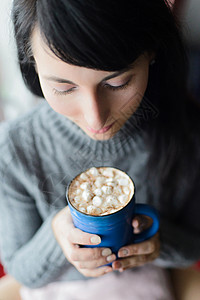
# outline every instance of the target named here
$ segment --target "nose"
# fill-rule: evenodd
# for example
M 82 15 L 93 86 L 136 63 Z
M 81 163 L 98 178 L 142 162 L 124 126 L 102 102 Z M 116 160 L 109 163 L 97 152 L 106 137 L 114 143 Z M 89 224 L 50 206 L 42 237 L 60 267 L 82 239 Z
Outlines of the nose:
M 105 99 L 101 99 L 96 91 L 94 91 L 87 94 L 84 101 L 83 102 L 84 107 L 83 108 L 83 112 L 84 118 L 88 126 L 89 127 L 95 130 L 99 130 L 108 125 L 106 123 L 109 115 L 109 111 L 107 107 Z

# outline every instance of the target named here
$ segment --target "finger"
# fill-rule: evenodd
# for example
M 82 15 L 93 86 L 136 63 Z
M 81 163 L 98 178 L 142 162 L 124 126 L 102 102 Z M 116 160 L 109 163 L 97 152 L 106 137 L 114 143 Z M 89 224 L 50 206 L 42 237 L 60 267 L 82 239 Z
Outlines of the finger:
M 116 256 L 117 255 L 113 254 L 107 257 L 100 257 L 100 258 L 96 260 L 82 261 L 74 262 L 74 265 L 78 270 L 83 269 L 93 269 L 107 265 L 109 263 L 111 263 L 116 260 Z
M 70 257 L 72 261 L 86 261 L 91 260 L 91 261 L 99 259 L 103 257 L 104 258 L 105 258 L 109 257 L 112 253 L 111 249 L 107 248 L 74 248 L 72 253 L 71 253 Z
M 158 232 L 157 234 L 148 240 L 140 243 L 136 244 L 129 245 L 121 248 L 118 253 L 118 257 L 127 257 L 135 255 L 135 256 L 140 255 L 149 254 L 153 253 L 156 249 L 157 245 L 157 241 L 159 237 Z
M 73 228 L 74 225 L 73 224 L 72 218 L 69 207 L 67 206 L 61 210 L 58 214 L 59 216 L 59 220 L 64 220 L 62 221 L 68 224 L 71 224 Z
M 155 251 L 149 254 L 143 255 L 129 256 L 131 257 L 124 258 L 114 262 L 112 265 L 113 267 L 113 269 L 121 271 L 125 270 L 128 268 L 144 265 L 146 263 L 151 262 L 157 258 L 159 256 L 160 252 L 160 243 L 159 239 L 157 239 L 155 245 Z
M 132 223 L 134 233 L 140 233 L 139 227 L 140 223 L 139 217 L 136 216 L 133 220 Z
M 158 250 L 151 254 L 146 256 L 146 258 L 147 262 L 151 262 L 155 260 L 155 259 L 159 257 L 160 253 L 159 248 Z
M 158 250 L 153 253 L 149 255 L 145 255 L 140 258 L 141 259 L 136 261 L 132 260 L 127 261 L 123 260 L 124 261 L 120 260 L 120 265 L 118 264 L 117 263 L 118 271 L 122 272 L 127 269 L 144 265 L 144 264 L 149 263 L 153 261 L 157 258 L 158 258 L 159 254 L 159 250 Z M 117 270 L 116 266 L 115 269 L 116 270 Z
M 80 274 L 81 272 L 84 276 L 89 277 L 98 277 L 104 275 L 113 271 L 114 270 L 110 267 L 107 266 L 103 267 L 102 267 L 94 269 L 84 269 L 80 270 Z
M 101 239 L 98 235 L 87 233 L 79 229 L 74 227 L 69 230 L 68 229 L 67 236 L 68 240 L 73 244 L 86 245 L 96 245 L 100 243 L 101 243 Z
M 69 208 L 70 207 L 66 207 L 60 211 L 57 215 L 57 218 L 55 219 L 54 226 L 59 228 L 59 231 L 60 237 L 63 243 L 67 240 L 72 244 L 89 245 L 96 245 L 100 243 L 101 242 L 101 238 L 97 235 L 86 233 L 79 229 L 74 227 L 74 226 Z
M 138 215 L 136 216 L 135 216 L 132 222 L 133 230 L 135 234 L 142 232 L 144 230 L 145 230 L 151 226 L 153 222 L 152 218 L 149 217 L 145 215 Z
M 66 231 L 66 228 L 73 228 L 74 226 L 71 215 L 69 209 L 69 207 L 65 207 L 65 208 L 59 211 L 53 219 L 53 229 L 55 228 L 59 228 L 59 232 L 61 235 L 65 235 Z
M 127 268 L 139 266 L 144 265 L 146 263 L 146 259 L 145 255 L 141 255 L 139 256 L 133 256 L 126 258 L 115 261 L 112 264 L 113 270 L 125 269 Z
M 69 229 L 67 234 L 69 235 L 67 236 L 69 240 L 72 244 L 89 245 L 96 245 L 100 243 L 101 243 L 101 238 L 97 235 L 87 233 L 79 229 L 74 227 L 74 226 L 69 208 L 70 207 L 67 207 L 61 211 L 62 214 L 68 226 L 67 228 Z

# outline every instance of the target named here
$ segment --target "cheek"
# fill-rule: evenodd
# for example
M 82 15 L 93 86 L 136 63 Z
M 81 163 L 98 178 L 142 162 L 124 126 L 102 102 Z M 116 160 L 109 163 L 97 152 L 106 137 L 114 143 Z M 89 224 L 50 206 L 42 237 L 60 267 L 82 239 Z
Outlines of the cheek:
M 118 117 L 123 117 L 123 119 L 128 119 L 136 110 L 140 104 L 145 93 L 147 87 L 148 81 L 148 72 L 145 72 L 133 79 L 130 86 L 127 90 L 125 90 L 121 96 L 118 101 L 118 105 L 116 105 L 115 110 Z
M 143 73 L 142 71 L 141 73 L 138 77 L 137 86 L 137 92 L 141 94 L 142 98 L 143 97 L 147 87 L 149 76 L 149 68 L 147 64 L 145 69 L 144 67 Z

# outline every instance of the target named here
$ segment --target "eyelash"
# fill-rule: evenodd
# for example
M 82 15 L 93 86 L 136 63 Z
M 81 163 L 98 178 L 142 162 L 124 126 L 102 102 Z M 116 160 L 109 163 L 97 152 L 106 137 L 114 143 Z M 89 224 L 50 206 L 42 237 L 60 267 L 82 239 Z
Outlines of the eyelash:
M 70 90 L 63 91 L 59 91 L 54 88 L 53 89 L 53 93 L 56 95 L 62 95 L 60 96 L 65 95 L 72 93 L 74 89 L 75 88 L 68 89 Z
M 109 89 L 113 91 L 122 90 L 127 88 L 131 80 L 130 78 L 125 84 L 118 86 L 115 87 L 108 84 L 106 84 L 103 86 L 107 89 Z M 53 91 L 54 94 L 57 95 L 64 95 L 71 94 L 75 88 L 72 88 L 68 90 L 64 91 L 59 91 L 54 88 Z
M 115 87 L 107 84 L 104 85 L 105 88 L 115 91 L 120 90 L 126 89 L 127 88 L 129 84 L 131 79 L 129 79 L 125 84 L 118 86 Z

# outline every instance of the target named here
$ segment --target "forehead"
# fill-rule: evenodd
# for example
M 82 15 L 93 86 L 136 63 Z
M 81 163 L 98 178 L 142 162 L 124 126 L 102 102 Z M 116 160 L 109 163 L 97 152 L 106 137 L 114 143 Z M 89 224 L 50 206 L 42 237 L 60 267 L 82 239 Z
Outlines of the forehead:
M 46 74 L 50 74 L 54 75 L 57 74 L 61 77 L 65 78 L 66 73 L 67 74 L 74 75 L 80 77 L 82 73 L 83 74 L 85 74 L 83 76 L 89 75 L 97 77 L 98 75 L 101 79 L 102 76 L 106 77 L 114 73 L 112 72 L 104 71 L 86 68 L 69 64 L 63 61 L 54 54 L 45 42 L 39 30 L 40 29 L 35 28 L 32 35 L 31 41 L 32 47 L 32 51 L 36 64 L 38 71 L 45 75 Z
M 32 43 L 32 51 L 36 64 L 36 68 L 40 76 L 49 77 L 54 77 L 65 78 L 75 82 L 80 79 L 80 81 L 84 80 L 84 81 L 88 80 L 93 81 L 99 80 L 100 81 L 105 78 L 113 77 L 117 77 L 122 74 L 134 69 L 136 71 L 143 66 L 147 57 L 146 54 L 141 55 L 130 65 L 126 68 L 117 72 L 113 72 L 91 69 L 74 65 L 69 64 L 65 62 L 56 56 L 51 50 L 45 42 L 41 34 L 39 29 L 36 27 L 33 32 L 31 41 Z

